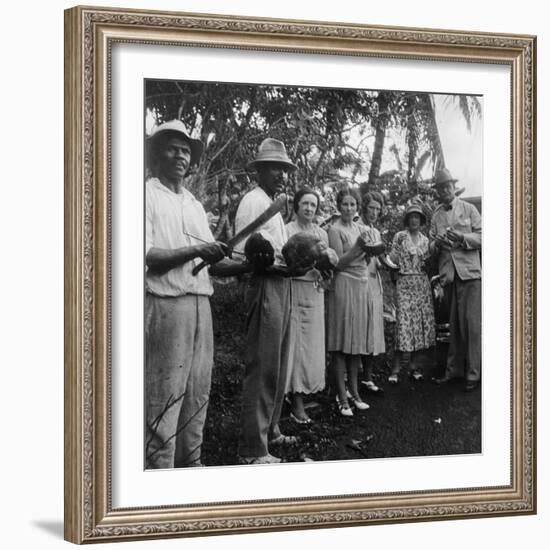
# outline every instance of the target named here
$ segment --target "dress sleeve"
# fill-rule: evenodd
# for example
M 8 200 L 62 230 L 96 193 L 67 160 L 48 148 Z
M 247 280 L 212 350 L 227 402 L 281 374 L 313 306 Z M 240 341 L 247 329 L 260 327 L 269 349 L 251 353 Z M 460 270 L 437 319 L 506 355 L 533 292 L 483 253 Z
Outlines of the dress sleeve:
M 328 239 L 329 247 L 335 251 L 340 259 L 344 253 L 342 240 L 339 231 L 332 226 L 328 230 Z

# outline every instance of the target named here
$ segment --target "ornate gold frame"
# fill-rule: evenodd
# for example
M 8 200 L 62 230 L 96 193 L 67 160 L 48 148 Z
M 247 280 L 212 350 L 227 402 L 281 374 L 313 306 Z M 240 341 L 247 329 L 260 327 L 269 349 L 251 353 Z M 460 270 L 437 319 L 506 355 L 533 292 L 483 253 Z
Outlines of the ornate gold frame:
M 75 543 L 295 529 L 536 513 L 535 369 L 536 331 L 536 288 L 535 73 L 536 37 L 526 36 L 314 22 L 98 8 L 78 7 L 65 11 L 65 535 L 66 539 Z M 111 45 L 117 41 L 162 44 L 195 45 L 267 50 L 492 63 L 511 67 L 512 115 L 512 381 L 512 473 L 510 486 L 473 489 L 285 500 L 119 510 L 111 507 L 109 447 L 110 427 L 110 251 L 109 152 L 110 126 L 109 99 Z

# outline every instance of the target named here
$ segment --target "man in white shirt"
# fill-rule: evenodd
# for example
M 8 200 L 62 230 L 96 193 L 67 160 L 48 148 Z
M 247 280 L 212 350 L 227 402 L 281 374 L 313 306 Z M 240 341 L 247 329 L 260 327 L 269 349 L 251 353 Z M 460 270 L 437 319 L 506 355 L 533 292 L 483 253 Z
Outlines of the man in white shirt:
M 250 237 L 248 245 L 241 241 L 239 250 L 253 249 L 264 251 L 255 255 L 258 260 L 255 274 L 252 278 L 247 289 L 246 302 L 248 307 L 246 368 L 243 384 L 241 431 L 239 442 L 239 462 L 246 464 L 278 463 L 281 459 L 271 454 L 270 449 L 296 444 L 296 438 L 282 435 L 278 427 L 284 395 L 288 363 L 291 280 L 283 275 L 285 268 L 281 250 L 288 237 L 282 216 L 279 212 Z M 255 219 L 271 205 L 275 196 L 283 190 L 288 172 L 297 168 L 288 158 L 284 143 L 268 137 L 259 146 L 257 157 L 249 164 L 257 170 L 259 185 L 244 196 L 238 208 L 235 223 L 236 233 Z M 261 265 L 261 257 L 267 258 L 267 266 L 274 260 L 274 265 L 263 270 Z M 248 253 L 249 259 L 252 263 L 256 262 Z
M 202 260 L 213 264 L 224 257 L 224 247 L 213 238 L 203 207 L 183 185 L 191 165 L 198 164 L 203 148 L 202 142 L 189 137 L 181 121 L 173 120 L 158 126 L 147 141 L 150 168 L 153 175 L 146 183 L 146 246 L 145 345 L 146 349 L 145 374 L 146 417 L 145 438 L 145 464 L 147 469 L 200 465 L 202 437 L 209 397 L 213 359 L 213 338 L 209 296 L 214 292 L 206 269 L 194 277 L 190 271 Z

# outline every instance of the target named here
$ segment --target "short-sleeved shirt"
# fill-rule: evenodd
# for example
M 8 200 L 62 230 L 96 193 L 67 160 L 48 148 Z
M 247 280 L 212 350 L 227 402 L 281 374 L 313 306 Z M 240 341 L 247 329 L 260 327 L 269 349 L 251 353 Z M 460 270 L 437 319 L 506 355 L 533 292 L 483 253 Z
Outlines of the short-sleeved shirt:
M 239 205 L 235 219 L 235 233 L 237 233 L 257 218 L 270 207 L 273 201 L 265 192 L 261 187 L 257 186 L 244 195 Z M 274 249 L 276 265 L 285 265 L 284 259 L 281 252 L 284 245 L 288 239 L 287 231 L 281 214 L 277 213 L 260 227 L 256 232 L 259 232 L 264 238 L 270 242 Z M 236 245 L 235 250 L 243 253 L 247 238 Z
M 152 248 L 171 249 L 176 249 L 215 241 L 209 226 L 206 214 L 202 205 L 189 191 L 182 189 L 182 193 L 175 193 L 162 184 L 157 178 L 150 178 L 146 183 L 145 211 L 146 215 L 146 231 L 145 254 Z M 150 270 L 146 270 L 146 290 L 152 294 L 163 297 L 170 297 L 181 296 L 188 294 L 203 295 L 210 295 L 214 292 L 207 270 L 201 270 L 197 276 L 192 275 L 192 268 L 201 262 L 200 258 L 195 259 L 161 274 L 156 273 Z

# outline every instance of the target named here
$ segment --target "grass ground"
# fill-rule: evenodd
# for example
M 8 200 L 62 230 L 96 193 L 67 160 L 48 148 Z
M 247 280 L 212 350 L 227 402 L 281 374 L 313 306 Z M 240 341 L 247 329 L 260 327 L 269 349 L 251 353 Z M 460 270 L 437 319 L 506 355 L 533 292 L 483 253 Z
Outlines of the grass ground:
M 437 386 L 431 379 L 442 374 L 438 364 L 445 353 L 445 349 L 437 349 L 424 364 L 425 381 L 415 382 L 404 376 L 398 385 L 393 386 L 386 382 L 392 363 L 392 324 L 387 324 L 387 355 L 375 359 L 374 369 L 375 381 L 385 389 L 380 395 L 364 391 L 362 396 L 371 406 L 367 411 L 356 411 L 353 418 L 344 418 L 338 414 L 333 395 L 329 387 L 309 399 L 308 413 L 315 422 L 308 427 L 299 426 L 292 422 L 284 412 L 281 424 L 282 433 L 299 436 L 299 443 L 295 448 L 273 451 L 286 461 L 355 459 L 481 453 L 481 393 L 479 388 L 470 393 L 463 392 L 461 383 Z M 212 302 L 216 351 L 211 394 L 203 447 L 203 460 L 206 465 L 236 465 L 244 353 L 246 344 L 244 329 L 244 307 L 236 282 L 217 286 Z

